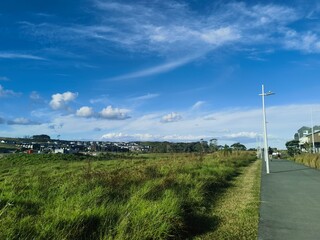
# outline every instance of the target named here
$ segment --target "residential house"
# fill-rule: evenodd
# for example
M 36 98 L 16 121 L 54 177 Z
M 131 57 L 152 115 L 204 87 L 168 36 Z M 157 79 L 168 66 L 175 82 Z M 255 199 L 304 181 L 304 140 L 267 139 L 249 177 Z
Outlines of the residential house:
M 311 149 L 313 148 L 313 142 L 314 140 L 315 150 L 316 152 L 320 152 L 320 130 L 316 130 L 318 131 L 314 131 L 313 136 L 312 138 L 312 133 L 306 136 L 308 140 L 307 141 Z
M 294 136 L 295 141 L 296 140 L 300 140 L 300 138 L 302 138 L 311 133 L 312 129 L 309 127 L 304 126 L 300 128 Z

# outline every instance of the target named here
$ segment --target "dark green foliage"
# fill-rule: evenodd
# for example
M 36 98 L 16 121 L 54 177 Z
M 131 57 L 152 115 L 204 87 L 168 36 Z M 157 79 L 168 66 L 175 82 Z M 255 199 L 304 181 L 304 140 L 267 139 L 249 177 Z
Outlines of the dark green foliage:
M 43 134 L 39 135 L 34 135 L 33 134 L 32 139 L 36 141 L 43 142 L 49 141 L 51 140 L 50 136 Z
M 287 142 L 286 141 L 286 145 L 285 143 L 287 150 L 287 152 L 289 156 L 293 156 L 297 154 L 300 154 L 301 152 L 300 148 L 299 147 L 299 141 L 297 140 L 292 140 Z
M 202 152 L 209 152 L 209 146 L 207 142 L 205 141 L 201 141 L 197 142 L 192 142 L 188 143 L 182 142 L 175 143 L 171 142 L 138 142 L 138 144 L 140 144 L 144 146 L 149 146 L 151 147 L 150 152 L 155 153 L 181 153 Z
M 242 144 L 238 142 L 239 143 L 235 143 L 231 145 L 231 148 L 238 151 L 245 151 L 246 149 L 246 147 Z

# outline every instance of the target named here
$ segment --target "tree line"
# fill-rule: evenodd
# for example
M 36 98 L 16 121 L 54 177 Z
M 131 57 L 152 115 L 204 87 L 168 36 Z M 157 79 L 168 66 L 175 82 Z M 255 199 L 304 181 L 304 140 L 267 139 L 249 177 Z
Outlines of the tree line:
M 196 152 L 203 153 L 214 152 L 220 150 L 226 150 L 230 151 L 234 150 L 239 151 L 244 151 L 248 149 L 242 144 L 240 143 L 235 143 L 230 146 L 228 145 L 223 145 L 225 146 L 215 144 L 215 142 L 209 141 L 211 142 L 200 140 L 202 141 L 194 142 L 166 142 L 168 141 L 160 142 L 136 142 L 140 145 L 145 146 L 149 146 L 149 152 L 154 153 L 185 153 Z

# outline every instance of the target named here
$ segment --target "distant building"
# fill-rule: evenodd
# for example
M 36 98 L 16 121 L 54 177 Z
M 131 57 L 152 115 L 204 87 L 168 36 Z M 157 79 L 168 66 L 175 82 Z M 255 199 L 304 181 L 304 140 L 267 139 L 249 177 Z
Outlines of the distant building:
M 311 128 L 309 127 L 304 126 L 300 128 L 294 136 L 295 141 L 296 140 L 298 140 L 303 137 L 304 137 L 309 134 L 311 133 Z
M 294 140 L 299 140 L 304 137 L 305 137 L 313 132 L 320 131 L 320 127 L 319 125 L 315 125 L 313 128 L 313 129 L 309 127 L 304 126 L 300 128 L 297 132 L 297 133 L 294 134 Z
M 66 154 L 70 152 L 66 149 L 64 148 L 57 148 L 59 149 L 55 149 L 54 152 L 56 154 L 61 153 L 62 154 Z
M 311 149 L 313 148 L 313 141 L 314 139 L 315 150 L 316 152 L 320 152 L 320 130 L 318 130 L 313 133 L 313 137 L 312 138 L 312 134 L 310 134 L 305 137 L 309 140 L 307 140 Z

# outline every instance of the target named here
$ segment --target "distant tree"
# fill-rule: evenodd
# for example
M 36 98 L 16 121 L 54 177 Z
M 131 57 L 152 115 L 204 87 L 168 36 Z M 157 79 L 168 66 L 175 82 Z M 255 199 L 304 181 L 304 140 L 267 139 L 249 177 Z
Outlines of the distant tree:
M 272 155 L 274 151 L 270 146 L 268 149 L 268 154 L 271 155 Z
M 223 155 L 226 156 L 232 153 L 232 148 L 231 148 L 226 144 L 225 144 L 222 151 L 223 151 Z
M 208 152 L 209 147 L 208 142 L 203 140 L 202 138 L 200 141 L 201 150 L 204 154 L 204 152 Z
M 51 139 L 50 136 L 43 134 L 39 135 L 33 135 L 32 138 L 33 139 L 37 141 L 49 141 Z
M 286 144 L 285 144 L 287 149 L 288 155 L 293 156 L 297 154 L 300 154 L 301 152 L 300 148 L 299 147 L 299 141 L 297 140 L 293 140 L 286 142 Z
M 250 148 L 246 150 L 250 151 L 257 151 L 257 149 L 255 148 Z
M 245 145 L 242 144 L 238 142 L 239 143 L 235 143 L 231 145 L 231 148 L 237 151 L 245 151 L 246 149 Z
M 210 139 L 209 148 L 211 152 L 214 152 L 218 150 L 218 140 L 214 138 L 212 139 Z

